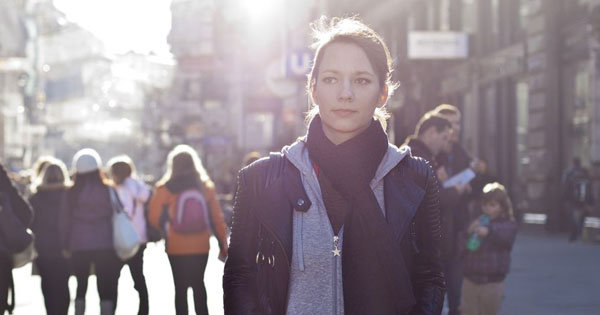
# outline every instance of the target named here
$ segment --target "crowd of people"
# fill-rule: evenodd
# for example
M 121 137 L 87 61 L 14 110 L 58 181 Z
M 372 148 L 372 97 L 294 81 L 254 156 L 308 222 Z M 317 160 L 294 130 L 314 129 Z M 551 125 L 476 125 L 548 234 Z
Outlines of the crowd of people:
M 53 157 L 42 157 L 33 169 L 38 170 L 29 188 L 28 197 L 24 199 L 10 180 L 9 175 L 2 166 L 2 212 L 14 212 L 23 228 L 30 227 L 35 237 L 33 241 L 37 254 L 34 263 L 39 272 L 46 310 L 49 315 L 67 314 L 71 301 L 68 283 L 70 275 L 76 276 L 77 286 L 74 304 L 74 315 L 85 314 L 88 279 L 92 271 L 96 275 L 101 314 L 114 314 L 117 303 L 120 272 L 125 265 L 129 266 L 135 289 L 139 295 L 139 315 L 149 314 L 149 298 L 143 269 L 145 244 L 154 237 L 152 231 L 166 240 L 166 250 L 172 270 L 175 289 L 175 308 L 177 314 L 187 314 L 187 288 L 193 288 L 196 314 L 208 314 L 203 278 L 209 251 L 209 238 L 212 232 L 217 236 L 221 248 L 220 257 L 223 261 L 227 255 L 226 226 L 214 187 L 195 150 L 188 145 L 179 145 L 172 150 L 167 159 L 165 174 L 153 190 L 137 177 L 133 161 L 125 155 L 110 159 L 105 173 L 101 158 L 95 150 L 88 148 L 78 151 L 73 158 L 71 176 L 62 161 Z M 118 256 L 114 246 L 114 215 L 117 210 L 111 198 L 112 191 L 117 195 L 121 209 L 125 211 L 139 240 L 139 246 L 133 255 L 124 260 Z M 0 257 L 2 275 L 0 283 L 0 315 L 14 307 L 14 288 L 11 271 L 13 264 L 7 237 L 0 232 Z M 177 231 L 181 216 L 192 230 Z M 200 199 L 183 199 L 178 196 L 183 193 L 199 195 Z M 202 223 L 187 219 L 201 215 Z M 12 291 L 12 305 L 8 304 L 8 291 Z
M 504 294 L 503 282 L 510 268 L 510 253 L 518 229 L 508 191 L 485 172 L 485 162 L 470 156 L 459 144 L 461 113 L 455 106 L 444 104 L 425 114 L 403 146 L 397 147 L 387 140 L 385 104 L 398 85 L 391 80 L 392 58 L 381 36 L 356 18 L 320 19 L 313 24 L 316 51 L 306 90 L 312 102 L 306 135 L 266 158 L 250 154 L 238 177 L 230 240 L 214 186 L 194 149 L 186 144 L 175 147 L 167 157 L 165 174 L 152 189 L 137 178 L 133 161 L 125 155 L 110 159 L 105 172 L 100 155 L 92 149 L 82 149 L 74 155 L 70 175 L 63 161 L 48 156 L 34 167 L 35 173 L 27 203 L 18 193 L 2 168 L 1 221 L 10 213 L 24 227 L 31 227 L 38 255 L 34 262 L 40 273 L 47 314 L 66 315 L 71 303 L 68 280 L 72 274 L 78 280 L 73 309 L 76 315 L 85 314 L 87 285 L 92 265 L 96 275 L 101 314 L 115 314 L 119 278 L 122 267 L 128 264 L 139 296 L 139 314 L 149 314 L 149 297 L 143 270 L 145 242 L 164 239 L 175 288 L 175 314 L 188 314 L 187 289 L 193 288 L 195 314 L 208 314 L 204 277 L 211 233 L 218 239 L 221 260 L 225 261 L 223 280 L 225 314 L 440 314 L 446 297 L 450 315 L 498 314 Z M 139 246 L 124 260 L 115 250 L 114 216 L 124 209 L 138 237 Z M 8 291 L 14 292 L 11 273 L 14 252 L 8 239 L 0 233 L 0 315 L 8 308 Z

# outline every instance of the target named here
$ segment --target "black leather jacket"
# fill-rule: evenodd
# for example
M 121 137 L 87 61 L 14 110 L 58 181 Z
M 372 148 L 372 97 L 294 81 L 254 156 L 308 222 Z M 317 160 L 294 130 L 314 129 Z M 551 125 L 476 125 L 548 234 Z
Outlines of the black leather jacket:
M 25 227 L 29 227 L 33 218 L 33 213 L 30 206 L 21 196 L 9 177 L 7 170 L 0 163 L 0 193 L 4 194 L 10 204 L 10 209 L 5 209 L 7 211 L 12 210 L 14 214 Z M 0 230 L 0 255 L 9 256 L 9 250 Z
M 285 158 L 276 159 L 272 157 L 259 160 L 239 173 L 228 259 L 223 279 L 225 314 L 286 314 L 292 247 L 292 211 L 307 211 L 311 204 L 303 188 L 299 171 Z M 440 225 L 437 181 L 426 161 L 408 155 L 384 178 L 384 192 L 386 208 L 386 217 L 402 245 L 402 252 L 410 278 L 416 302 L 409 314 L 440 314 L 443 304 L 445 286 L 440 259 Z

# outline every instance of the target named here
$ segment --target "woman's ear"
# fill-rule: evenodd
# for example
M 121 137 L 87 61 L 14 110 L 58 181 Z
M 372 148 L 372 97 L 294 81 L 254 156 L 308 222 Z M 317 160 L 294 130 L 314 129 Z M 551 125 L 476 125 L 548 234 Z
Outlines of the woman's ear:
M 377 107 L 381 108 L 382 107 L 386 104 L 388 97 L 388 87 L 386 84 L 382 90 L 382 91 L 378 101 Z

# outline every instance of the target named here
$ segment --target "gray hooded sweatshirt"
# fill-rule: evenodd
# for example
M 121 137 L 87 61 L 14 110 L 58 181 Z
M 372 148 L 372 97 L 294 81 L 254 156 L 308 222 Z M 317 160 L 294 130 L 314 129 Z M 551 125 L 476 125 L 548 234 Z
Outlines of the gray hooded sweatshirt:
M 312 204 L 307 212 L 294 211 L 293 218 L 293 248 L 288 296 L 287 315 L 317 315 L 324 314 L 339 315 L 344 314 L 343 287 L 342 282 L 342 256 L 334 256 L 332 252 L 335 248 L 334 241 L 334 234 L 325 208 L 319 183 L 307 150 L 304 138 L 283 149 L 283 153 L 292 164 L 300 171 L 303 186 Z M 398 148 L 390 143 L 371 183 L 371 187 L 385 216 L 384 189 L 384 178 L 411 150 L 407 147 Z M 343 255 L 343 226 L 339 233 L 338 247 Z

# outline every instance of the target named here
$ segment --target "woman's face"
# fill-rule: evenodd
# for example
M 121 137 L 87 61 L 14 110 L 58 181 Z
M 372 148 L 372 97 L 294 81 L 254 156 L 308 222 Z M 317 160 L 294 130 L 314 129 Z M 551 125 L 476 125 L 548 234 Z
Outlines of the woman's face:
M 336 42 L 325 48 L 317 75 L 317 79 L 313 88 L 312 95 L 314 101 L 319 107 L 319 112 L 323 125 L 323 129 L 327 137 L 335 144 L 340 144 L 352 138 L 368 128 L 372 120 L 375 109 L 385 104 L 387 97 L 387 91 L 381 89 L 379 80 L 365 52 L 357 45 L 350 43 Z

